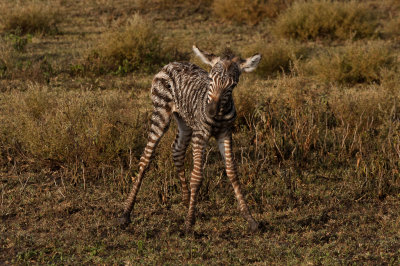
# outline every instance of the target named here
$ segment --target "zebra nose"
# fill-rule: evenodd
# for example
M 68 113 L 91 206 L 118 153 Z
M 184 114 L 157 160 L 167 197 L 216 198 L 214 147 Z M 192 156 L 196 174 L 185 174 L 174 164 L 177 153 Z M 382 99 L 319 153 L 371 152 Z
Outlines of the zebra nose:
M 206 109 L 208 116 L 213 118 L 217 115 L 219 107 L 218 109 L 218 102 L 214 101 L 211 101 L 206 107 Z

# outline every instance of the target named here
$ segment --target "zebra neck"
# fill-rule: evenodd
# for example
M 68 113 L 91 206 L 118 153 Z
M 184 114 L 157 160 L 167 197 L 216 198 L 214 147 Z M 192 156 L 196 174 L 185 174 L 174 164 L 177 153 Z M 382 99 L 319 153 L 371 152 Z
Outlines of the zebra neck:
M 205 99 L 205 104 L 207 105 L 211 102 L 213 90 L 211 86 L 211 83 L 209 83 L 207 87 L 207 91 Z

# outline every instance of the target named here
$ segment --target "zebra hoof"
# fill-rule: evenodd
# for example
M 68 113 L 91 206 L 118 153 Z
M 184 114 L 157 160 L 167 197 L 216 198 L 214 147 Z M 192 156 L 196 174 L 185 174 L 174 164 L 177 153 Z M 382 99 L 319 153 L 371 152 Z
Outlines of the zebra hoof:
M 249 222 L 248 226 L 248 230 L 252 233 L 256 233 L 256 232 L 260 231 L 260 226 L 258 222 L 254 221 L 250 222 Z
M 117 222 L 118 226 L 122 229 L 124 229 L 131 223 L 130 216 L 131 215 L 127 215 L 126 214 L 122 215 L 119 219 L 118 217 Z

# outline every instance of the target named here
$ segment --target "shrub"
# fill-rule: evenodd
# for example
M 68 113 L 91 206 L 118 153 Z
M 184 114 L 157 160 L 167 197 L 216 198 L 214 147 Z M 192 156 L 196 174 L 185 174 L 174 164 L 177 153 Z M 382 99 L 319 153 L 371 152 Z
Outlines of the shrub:
M 145 103 L 134 101 L 124 94 L 118 91 L 100 91 L 96 92 L 86 91 L 82 92 L 76 91 L 53 90 L 46 86 L 31 84 L 27 90 L 22 92 L 16 90 L 9 93 L 4 93 L 0 99 L 0 108 L 1 112 L 0 119 L 1 126 L 0 131 L 0 159 L 5 157 L 14 158 L 16 162 L 24 158 L 35 161 L 34 165 L 43 166 L 72 168 L 76 165 L 83 166 L 88 170 L 96 171 L 101 166 L 108 166 L 117 167 L 121 165 L 126 165 L 129 160 L 134 159 L 140 156 L 145 140 L 147 120 L 147 112 L 142 107 Z
M 278 73 L 284 72 L 286 73 L 291 71 L 293 66 L 293 62 L 300 59 L 305 59 L 309 53 L 309 49 L 305 46 L 295 42 L 285 41 L 279 41 L 267 43 L 267 42 L 263 40 L 258 40 L 255 44 L 244 50 L 244 54 L 249 54 L 259 53 L 262 55 L 262 59 L 255 72 L 260 76 L 265 78 L 270 75 L 274 75 Z
M 324 50 L 318 55 L 307 62 L 305 66 L 305 71 L 323 81 L 353 84 L 367 82 L 367 83 L 376 82 L 380 82 L 382 77 L 381 73 L 382 69 L 386 68 L 390 69 L 395 68 L 398 62 L 392 52 L 389 45 L 381 41 L 377 42 L 370 42 L 366 44 L 357 42 L 341 47 Z
M 57 26 L 61 20 L 60 14 L 54 6 L 53 8 L 53 4 L 45 3 L 41 1 L 24 1 L 13 5 L 9 4 L 1 4 L 0 24 L 3 31 L 15 34 L 21 35 L 29 33 L 34 34 L 53 34 L 58 32 Z
M 396 17 L 394 18 L 393 18 L 388 22 L 385 24 L 384 31 L 385 35 L 390 38 L 391 37 L 395 39 L 400 39 L 400 17 Z
M 340 39 L 342 40 L 350 38 L 358 39 L 373 36 L 378 25 L 375 12 L 365 4 L 360 3 L 353 1 L 347 2 L 343 2 L 323 0 L 313 0 L 311 1 L 300 1 L 295 3 L 278 17 L 275 25 L 274 32 L 277 36 L 303 40 L 315 40 L 319 38 Z
M 272 18 L 276 17 L 279 13 L 287 7 L 293 1 L 275 0 L 248 0 L 250 1 L 242 0 L 215 0 L 213 4 L 213 10 L 216 15 L 223 19 L 227 21 L 232 21 L 240 23 L 255 24 L 259 23 L 267 17 Z
M 160 66 L 173 60 L 182 60 L 187 58 L 187 54 L 179 53 L 176 46 L 167 45 L 163 45 L 163 37 L 160 32 L 154 29 L 151 23 L 145 20 L 140 15 L 135 14 L 122 29 L 118 30 L 113 29 L 103 34 L 98 43 L 92 50 L 87 59 L 86 67 L 97 73 L 106 73 L 111 71 L 118 74 L 125 74 L 132 71 L 151 72 Z

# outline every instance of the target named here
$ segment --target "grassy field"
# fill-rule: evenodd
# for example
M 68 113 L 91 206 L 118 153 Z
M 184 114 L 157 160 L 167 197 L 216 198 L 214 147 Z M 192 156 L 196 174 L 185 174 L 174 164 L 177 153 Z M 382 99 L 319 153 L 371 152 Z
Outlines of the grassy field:
M 400 3 L 396 0 L 367 1 L 225 0 L 85 0 L 19 1 L 3 0 L 0 7 L 0 264 L 276 264 L 400 264 Z M 241 216 L 215 142 L 211 140 L 207 150 L 205 174 L 200 192 L 196 225 L 192 235 L 184 235 L 185 207 L 181 204 L 180 183 L 175 175 L 170 148 L 177 127 L 174 123 L 159 145 L 155 158 L 141 188 L 130 225 L 124 231 L 116 226 L 115 220 L 120 214 L 147 137 L 151 107 L 149 93 L 152 77 L 165 64 L 171 61 L 190 61 L 207 68 L 190 51 L 194 42 L 202 49 L 220 53 L 227 47 L 246 58 L 259 51 L 263 58 L 256 72 L 244 75 L 234 93 L 238 114 L 234 135 L 234 150 L 241 182 L 252 213 L 262 225 L 261 232 L 250 234 L 246 229 L 246 222 Z M 187 177 L 192 166 L 190 150 L 185 165 Z

